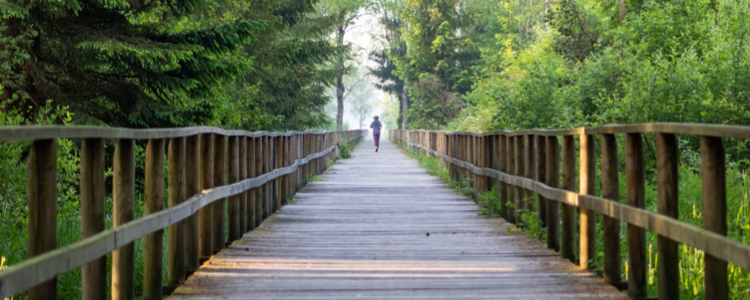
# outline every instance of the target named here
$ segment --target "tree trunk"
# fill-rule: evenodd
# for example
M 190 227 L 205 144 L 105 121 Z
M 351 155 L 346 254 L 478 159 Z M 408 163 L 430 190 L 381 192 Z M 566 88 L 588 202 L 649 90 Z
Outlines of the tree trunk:
M 337 80 L 336 95 L 337 101 L 337 117 L 336 122 L 338 131 L 343 131 L 344 98 L 345 88 L 343 83 L 344 71 L 344 56 L 343 54 L 338 57 L 337 70 L 338 68 L 339 72 Z M 337 44 L 341 49 L 344 45 L 344 37 L 346 30 L 344 25 L 337 27 Z
M 407 118 L 409 105 L 408 100 L 408 85 L 404 84 L 404 86 L 401 95 L 401 118 L 402 123 L 401 128 L 403 129 L 407 129 L 408 117 Z

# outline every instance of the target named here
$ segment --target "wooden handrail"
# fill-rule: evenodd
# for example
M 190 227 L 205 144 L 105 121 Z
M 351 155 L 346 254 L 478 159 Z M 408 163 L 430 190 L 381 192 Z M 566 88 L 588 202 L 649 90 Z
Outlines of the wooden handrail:
M 209 245 L 224 245 L 224 236 L 216 226 L 223 228 L 225 224 L 216 224 L 217 219 L 198 221 L 198 213 L 221 204 L 221 221 L 230 224 L 231 242 L 261 223 L 262 217 L 273 213 L 286 201 L 280 197 L 290 196 L 303 187 L 308 175 L 319 174 L 326 169 L 326 158 L 332 158 L 341 140 L 352 141 L 363 137 L 366 131 L 356 130 L 343 132 L 323 131 L 274 133 L 225 130 L 212 127 L 199 127 L 176 129 L 133 129 L 77 127 L 0 127 L 0 141 L 34 139 L 29 162 L 30 248 L 29 258 L 0 272 L 0 299 L 29 289 L 29 299 L 56 299 L 55 277 L 85 265 L 83 299 L 99 299 L 106 291 L 101 274 L 106 262 L 101 258 L 114 250 L 112 299 L 133 299 L 133 258 L 132 243 L 139 238 L 149 237 L 144 256 L 157 260 L 145 263 L 144 298 L 157 299 L 162 298 L 161 231 L 169 226 L 171 233 L 184 232 L 185 238 L 170 237 L 169 262 L 168 281 L 172 284 L 178 283 L 197 267 L 198 248 L 204 238 Z M 85 217 L 82 240 L 62 248 L 55 249 L 56 174 L 56 138 L 86 138 L 81 155 L 87 156 L 82 167 L 82 202 L 87 201 L 82 213 L 94 215 Z M 147 214 L 143 217 L 132 221 L 133 190 L 134 186 L 133 169 L 134 156 L 132 139 L 148 139 L 147 160 L 146 200 Z M 104 175 L 102 139 L 118 138 L 115 157 L 114 204 L 114 228 L 103 230 L 103 179 Z M 221 171 L 229 161 L 230 184 L 216 183 L 187 199 L 182 199 L 196 190 L 199 180 L 205 179 L 198 165 L 215 154 L 222 158 Z M 161 209 L 164 186 L 164 139 L 170 139 L 168 157 L 169 167 L 169 208 Z M 201 149 L 199 134 L 223 148 L 227 137 L 231 137 L 229 159 L 223 159 L 223 151 L 215 152 L 213 147 Z M 223 200 L 229 201 L 229 214 L 225 220 Z M 204 167 L 214 168 L 212 158 L 210 164 Z M 277 150 L 272 157 L 271 147 Z
M 560 252 L 561 256 L 576 262 L 572 244 L 575 240 L 575 207 L 581 208 L 579 262 L 583 268 L 593 268 L 593 249 L 596 239 L 592 212 L 604 215 L 604 279 L 623 288 L 620 282 L 620 221 L 628 223 L 628 294 L 634 298 L 646 297 L 646 246 L 645 229 L 658 233 L 660 256 L 658 278 L 660 299 L 679 299 L 679 267 L 677 244 L 683 244 L 706 252 L 705 283 L 707 299 L 728 299 L 727 262 L 750 271 L 750 246 L 728 238 L 726 230 L 726 204 L 724 154 L 721 137 L 750 138 L 750 127 L 692 124 L 651 123 L 647 124 L 618 125 L 560 130 L 497 131 L 490 133 L 470 133 L 462 132 L 389 130 L 389 136 L 396 141 L 430 155 L 437 156 L 447 168 L 453 180 L 473 176 L 476 193 L 481 193 L 496 182 L 500 183 L 501 215 L 514 224 L 523 222 L 516 213 L 518 208 L 527 208 L 526 199 L 532 192 L 538 194 L 539 206 L 547 208 L 546 214 L 538 216 L 547 229 L 548 237 L 556 239 L 547 243 L 548 247 Z M 677 149 L 676 134 L 700 135 L 701 139 L 704 213 L 704 228 L 679 221 L 677 211 Z M 657 152 L 658 212 L 645 211 L 643 151 L 642 133 L 657 133 Z M 627 204 L 619 203 L 616 133 L 624 133 L 626 137 Z M 596 158 L 593 143 L 593 133 L 601 137 L 602 198 L 594 195 Z M 579 176 L 580 192 L 574 192 L 575 168 L 575 148 L 574 139 L 577 134 L 581 142 Z M 562 189 L 558 186 L 560 157 L 562 157 L 563 177 Z M 536 172 L 529 172 L 523 166 L 537 166 Z M 536 147 L 536 154 L 530 156 L 528 147 Z M 563 138 L 562 150 L 558 145 L 558 136 Z
M 459 131 L 455 132 L 436 130 L 416 130 L 413 132 L 425 132 L 451 134 L 456 134 L 468 136 L 494 136 L 498 135 L 513 136 L 526 136 L 530 135 L 553 136 L 568 136 L 573 135 L 577 136 L 584 135 L 638 133 L 653 133 L 676 134 L 719 137 L 726 138 L 743 139 L 750 139 L 750 127 L 744 126 L 705 124 L 685 123 L 639 123 L 635 124 L 612 124 L 594 127 L 582 127 L 567 129 L 534 129 L 510 131 L 511 130 L 501 130 L 483 133 Z
M 125 128 L 115 128 L 84 126 L 8 126 L 4 127 L 0 127 L 0 141 L 40 140 L 53 139 L 86 139 L 90 138 L 109 139 L 131 139 L 135 140 L 164 139 L 194 136 L 200 134 L 214 134 L 229 137 L 234 136 L 258 138 L 259 137 L 276 137 L 283 136 L 287 137 L 302 134 L 328 134 L 339 133 L 336 131 L 297 131 L 277 132 L 259 131 L 229 130 L 216 127 L 203 126 L 178 128 L 135 129 Z M 358 132 L 359 130 L 345 131 L 348 132 Z

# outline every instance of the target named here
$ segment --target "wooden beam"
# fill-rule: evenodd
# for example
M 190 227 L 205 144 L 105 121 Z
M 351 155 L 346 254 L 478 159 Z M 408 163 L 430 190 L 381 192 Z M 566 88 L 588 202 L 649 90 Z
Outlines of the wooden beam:
M 620 198 L 619 191 L 619 183 L 618 154 L 617 141 L 615 135 L 611 134 L 601 134 L 600 139 L 601 153 L 602 197 L 618 203 Z M 602 220 L 604 245 L 604 281 L 610 284 L 621 282 L 621 254 L 620 248 L 621 230 L 620 221 L 608 216 L 603 216 Z
M 56 139 L 48 140 L 35 140 L 32 145 L 28 161 L 28 186 L 27 193 L 28 215 L 28 257 L 33 258 L 55 249 L 57 241 L 57 153 L 58 144 Z M 57 279 L 53 278 L 30 289 L 28 295 L 30 300 L 57 299 Z
M 727 235 L 727 224 L 726 217 L 727 213 L 726 190 L 725 153 L 721 138 L 704 136 L 701 139 L 701 158 L 703 213 L 703 225 L 705 229 L 723 236 Z M 727 299 L 729 290 L 728 281 L 727 262 L 707 253 L 704 258 L 705 267 L 704 274 L 706 299 L 722 300 Z
M 113 227 L 123 226 L 134 219 L 135 175 L 134 141 L 121 139 L 117 141 L 114 155 L 113 196 Z M 129 300 L 134 299 L 134 247 L 133 243 L 129 243 L 116 250 L 112 254 L 112 263 L 111 296 L 111 300 Z
M 145 181 L 144 204 L 144 215 L 148 216 L 163 210 L 164 185 L 164 140 L 160 139 L 153 139 L 148 141 L 145 158 Z M 144 237 L 143 276 L 143 300 L 157 300 L 162 299 L 162 276 L 163 254 L 163 230 L 158 230 Z
M 186 152 L 185 161 L 186 167 L 185 174 L 186 182 L 185 186 L 186 192 L 186 198 L 192 197 L 200 193 L 201 189 L 201 140 L 200 135 L 188 136 L 186 142 Z M 199 229 L 200 220 L 199 213 L 195 213 L 185 221 L 185 242 L 186 246 L 185 257 L 185 263 L 186 275 L 191 274 L 198 269 L 200 260 L 199 250 L 200 248 L 200 233 Z
M 202 146 L 201 149 L 201 190 L 206 190 L 214 187 L 214 154 L 215 150 L 214 135 L 207 134 L 201 137 Z M 213 216 L 213 206 L 201 208 L 199 214 L 200 218 L 199 223 L 200 245 L 199 252 L 201 260 L 208 260 L 213 254 L 213 229 L 214 225 Z
M 186 142 L 185 138 L 173 138 L 169 140 L 168 155 L 168 205 L 170 209 L 182 203 L 187 199 L 186 194 Z M 186 277 L 186 264 L 185 255 L 187 252 L 185 245 L 186 239 L 185 222 L 180 222 L 168 227 L 168 260 L 167 285 L 175 287 L 179 285 Z
M 104 141 L 100 139 L 84 139 L 80 150 L 80 204 L 81 226 L 81 239 L 84 240 L 105 230 L 105 209 L 104 205 L 105 191 L 105 166 Z M 82 299 L 94 300 L 99 299 L 106 299 L 107 281 L 106 256 L 102 256 L 82 267 Z
M 679 213 L 678 172 L 679 153 L 677 139 L 674 134 L 657 134 L 657 213 L 679 220 Z M 658 235 L 658 254 L 659 260 L 657 273 L 658 275 L 658 283 L 659 299 L 668 300 L 676 300 L 680 299 L 680 291 L 679 244 L 666 236 Z M 645 254 L 645 244 L 642 250 Z

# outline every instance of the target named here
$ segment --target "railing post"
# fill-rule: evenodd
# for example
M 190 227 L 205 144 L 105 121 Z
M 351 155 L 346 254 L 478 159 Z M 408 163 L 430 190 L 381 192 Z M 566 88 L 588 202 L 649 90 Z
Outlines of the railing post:
M 201 159 L 201 152 L 200 135 L 193 135 L 186 138 L 185 165 L 186 165 L 185 174 L 186 183 L 185 184 L 185 200 L 200 193 Z M 199 213 L 195 213 L 186 220 L 185 225 L 185 243 L 186 247 L 185 256 L 185 268 L 186 272 L 184 279 L 199 268 L 200 257 L 199 252 L 200 245 L 199 220 Z
M 535 144 L 533 135 L 523 135 L 524 143 L 524 150 L 525 152 L 523 156 L 524 166 L 523 168 L 524 174 L 523 176 L 534 181 L 536 177 L 534 165 L 535 165 L 534 160 L 535 156 L 534 149 Z M 532 190 L 524 189 L 524 208 L 527 214 L 534 213 L 532 205 L 532 194 L 533 196 Z
M 614 134 L 601 134 L 600 139 L 601 149 L 602 197 L 611 200 L 615 202 L 619 202 L 619 177 L 617 147 L 617 142 Z M 621 280 L 620 227 L 619 221 L 611 217 L 604 215 L 602 223 L 603 228 L 604 248 L 604 281 L 611 284 L 618 284 Z
M 525 167 L 526 165 L 526 161 L 525 156 L 526 152 L 525 145 L 525 135 L 518 135 L 514 137 L 515 141 L 515 166 L 516 170 L 515 175 L 522 177 L 526 177 Z M 527 191 L 522 188 L 516 188 L 516 205 L 515 214 L 514 218 L 517 224 L 523 224 L 522 214 L 527 208 L 526 201 L 526 197 Z
M 484 168 L 488 168 L 486 137 L 482 136 L 473 137 L 474 142 L 473 145 L 473 159 L 477 167 Z M 474 175 L 475 196 L 477 203 L 480 203 L 481 197 L 488 189 L 488 177 L 480 175 Z
M 507 211 L 507 215 L 506 217 L 509 222 L 515 224 L 517 223 L 516 215 L 518 207 L 517 208 L 519 195 L 517 187 L 512 185 L 508 185 L 508 203 L 511 203 L 506 205 Z M 506 156 L 507 158 L 507 168 L 508 174 L 517 176 L 516 164 L 517 160 L 515 153 L 516 153 L 516 145 L 517 137 L 509 135 L 507 138 Z
M 163 206 L 164 186 L 164 139 L 153 139 L 148 141 L 145 160 L 145 182 L 144 205 L 144 214 L 148 215 L 156 213 L 162 210 Z M 156 232 L 149 234 L 144 237 L 143 278 L 143 299 L 162 299 L 162 293 L 163 230 L 157 230 Z
M 627 239 L 628 247 L 628 295 L 632 298 L 641 298 L 647 296 L 647 273 L 646 264 L 648 263 L 646 253 L 646 233 L 644 229 L 629 224 L 627 227 L 628 231 Z M 645 192 L 644 159 L 641 133 L 630 133 L 626 135 L 626 165 L 627 187 L 627 204 L 639 208 L 645 208 Z M 665 261 L 669 261 L 671 258 L 660 255 L 658 265 L 661 266 Z M 660 185 L 657 189 L 661 189 Z
M 249 167 L 248 142 L 248 138 L 245 136 L 240 137 L 239 162 L 239 177 L 238 181 L 243 181 L 248 178 L 247 174 Z M 239 230 L 240 236 L 248 231 L 248 197 L 251 192 L 247 191 L 239 194 L 239 212 L 240 216 L 239 225 Z
M 545 183 L 549 186 L 555 188 L 559 187 L 560 183 L 560 153 L 558 137 L 556 136 L 546 136 L 546 162 Z M 560 251 L 560 207 L 559 202 L 553 200 L 547 199 L 547 247 L 556 251 Z
M 534 136 L 536 140 L 536 150 L 535 154 L 536 168 L 536 180 L 543 183 L 548 184 L 547 177 L 547 150 L 546 136 L 539 135 Z M 547 210 L 548 202 L 546 199 L 537 193 L 538 217 L 542 227 L 548 227 L 548 208 Z M 549 241 L 547 243 L 549 246 Z
M 240 229 L 241 222 L 240 195 L 233 195 L 228 200 L 228 242 L 230 243 L 239 239 L 243 233 Z M 229 185 L 240 181 L 240 138 L 237 136 L 231 136 L 229 139 L 229 149 L 227 158 L 229 166 L 228 175 Z
M 498 151 L 497 155 L 498 165 L 499 171 L 507 174 L 509 173 L 508 168 L 509 159 L 508 152 L 508 140 L 507 136 L 501 134 L 498 138 Z M 508 184 L 504 182 L 500 182 L 500 203 L 501 201 L 500 215 L 507 220 L 510 221 L 508 212 L 509 212 L 507 205 L 510 198 Z
M 256 201 L 259 188 L 255 188 L 248 191 L 246 197 L 247 220 L 246 231 L 247 232 L 254 230 L 257 224 L 256 217 Z M 247 166 L 245 179 L 256 177 L 256 138 L 250 137 L 247 140 L 247 145 L 245 154 Z
M 657 138 L 657 212 L 662 215 L 677 219 L 679 218 L 678 178 L 678 167 L 679 155 L 676 136 L 673 134 L 668 134 L 658 133 Z M 680 290 L 679 247 L 678 243 L 664 236 L 658 235 L 658 254 L 659 260 L 657 273 L 658 275 L 658 283 L 659 299 L 668 300 L 676 300 L 680 298 Z M 645 256 L 645 242 L 639 252 Z M 643 281 L 645 288 L 645 272 Z
M 84 139 L 80 150 L 80 204 L 81 226 L 81 239 L 83 240 L 105 230 L 105 210 L 104 206 L 105 188 L 105 174 L 104 143 L 102 139 Z M 82 299 L 106 299 L 106 287 L 107 275 L 105 255 L 87 264 L 82 267 Z
M 271 215 L 271 211 L 273 196 L 273 183 L 272 181 L 265 184 L 264 190 L 263 213 L 263 220 Z M 272 161 L 271 152 L 271 145 L 272 145 L 270 136 L 264 136 L 263 147 L 263 159 L 264 165 L 262 174 L 266 174 L 272 170 L 271 159 Z
M 212 204 L 213 210 L 213 254 L 217 253 L 225 247 L 225 236 L 226 206 L 227 199 L 221 199 L 216 201 Z M 227 149 L 227 137 L 222 135 L 215 135 L 214 142 L 215 146 L 214 153 L 214 187 L 219 187 L 226 184 L 226 179 L 225 174 L 227 161 L 225 157 Z
M 280 167 L 280 159 L 281 154 L 279 152 L 283 145 L 281 141 L 284 138 L 281 136 L 275 136 L 272 140 L 270 146 L 272 150 L 271 155 L 270 167 L 269 170 L 274 170 Z M 280 208 L 281 200 L 281 196 L 279 191 L 281 184 L 281 178 L 273 179 L 272 192 L 272 202 L 270 207 L 269 216 L 273 214 Z
M 594 269 L 596 251 L 595 247 L 596 243 L 596 225 L 594 212 L 581 208 L 579 217 L 580 221 L 579 250 L 579 264 L 582 269 Z M 580 165 L 579 176 L 579 193 L 586 195 L 594 195 L 596 182 L 595 175 L 595 165 L 596 167 L 593 135 L 581 134 L 579 138 L 580 147 L 579 160 Z
M 560 253 L 561 257 L 567 259 L 575 264 L 576 262 L 574 247 L 575 243 L 575 207 L 562 203 L 561 208 L 562 225 L 561 232 L 561 246 Z M 563 138 L 562 162 L 563 170 L 563 177 L 562 188 L 569 191 L 575 191 L 576 170 L 575 167 L 575 146 L 574 137 L 566 134 Z
M 185 153 L 185 138 L 172 138 L 169 143 L 168 152 L 169 175 L 168 176 L 168 204 L 170 208 L 178 205 L 182 203 L 187 199 L 186 194 L 186 177 L 185 170 L 186 164 Z M 172 288 L 178 286 L 185 278 L 185 255 L 186 251 L 185 244 L 185 221 L 179 223 L 169 226 L 168 231 L 168 274 L 167 285 Z
M 701 158 L 703 213 L 703 228 L 723 236 L 727 235 L 727 225 L 726 216 L 727 212 L 726 193 L 725 151 L 722 143 L 722 139 L 717 137 L 701 136 Z M 719 300 L 728 299 L 728 283 L 727 262 L 706 253 L 704 260 L 705 266 L 704 278 L 705 282 L 705 298 Z
M 215 137 L 213 134 L 204 134 L 201 138 L 201 174 L 200 178 L 201 190 L 211 189 L 214 185 L 214 159 L 215 145 L 214 141 Z M 199 252 L 201 260 L 208 260 L 213 254 L 213 206 L 209 205 L 200 209 L 199 214 L 199 223 L 200 245 Z
M 258 177 L 262 175 L 264 170 L 263 158 L 264 148 L 263 142 L 264 138 L 262 137 L 254 138 L 255 150 L 253 155 L 255 166 L 255 172 L 252 177 Z M 256 188 L 255 193 L 255 229 L 262 224 L 263 218 L 263 213 L 265 190 L 264 191 L 265 185 L 261 185 L 260 187 Z
M 134 140 L 121 139 L 117 141 L 114 155 L 113 178 L 113 227 L 121 226 L 133 220 L 134 216 L 135 176 Z M 129 243 L 112 252 L 112 263 L 111 296 L 111 300 L 127 300 L 134 299 L 134 243 Z M 45 298 L 43 299 L 54 299 L 57 297 Z
M 28 161 L 28 187 L 27 191 L 28 215 L 28 257 L 31 258 L 56 249 L 57 231 L 57 140 L 50 140 L 35 140 L 32 145 Z M 57 279 L 52 279 L 29 290 L 28 295 L 29 299 L 57 299 Z

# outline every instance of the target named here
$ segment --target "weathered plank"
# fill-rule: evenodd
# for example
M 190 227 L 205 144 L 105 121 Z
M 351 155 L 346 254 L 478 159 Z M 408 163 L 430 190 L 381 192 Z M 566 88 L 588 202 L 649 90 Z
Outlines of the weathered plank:
M 571 263 L 545 248 L 544 244 L 525 235 L 500 218 L 477 216 L 481 209 L 468 199 L 455 193 L 384 139 L 378 153 L 365 145 L 356 149 L 353 159 L 341 161 L 324 174 L 321 181 L 312 183 L 295 196 L 292 203 L 283 207 L 255 230 L 217 254 L 171 295 L 170 299 L 323 299 L 540 299 L 628 299 L 625 295 L 588 272 L 579 270 Z

